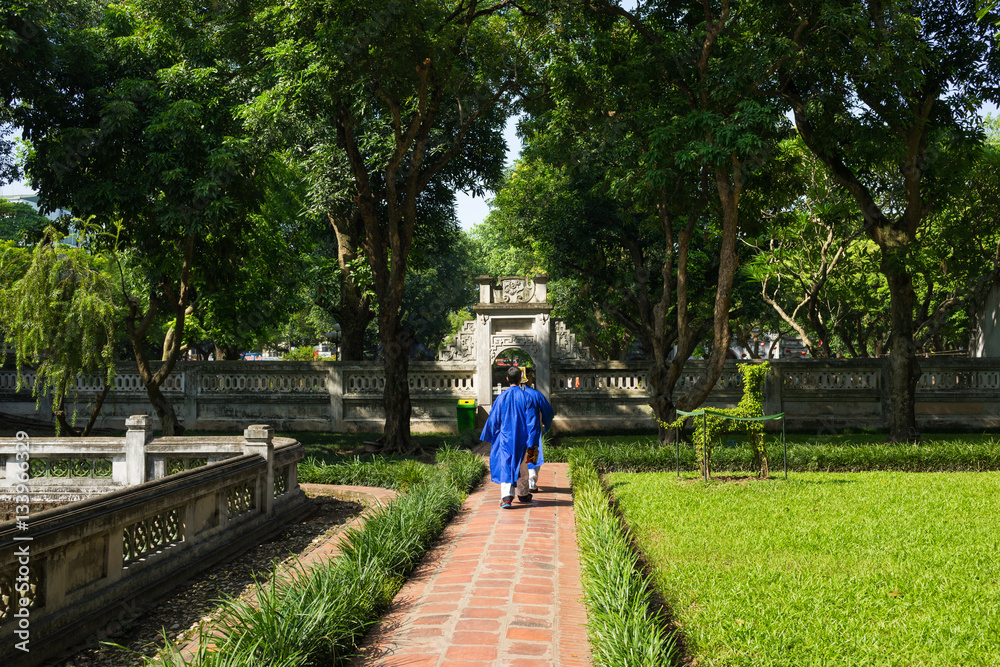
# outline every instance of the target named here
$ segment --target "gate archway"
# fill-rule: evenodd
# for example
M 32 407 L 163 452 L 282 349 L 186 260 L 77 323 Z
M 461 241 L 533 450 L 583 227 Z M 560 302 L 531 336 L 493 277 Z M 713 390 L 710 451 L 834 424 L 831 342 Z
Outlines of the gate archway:
M 476 278 L 479 285 L 479 303 L 473 306 L 474 319 L 465 323 L 449 344 L 440 349 L 438 359 L 444 361 L 474 361 L 476 365 L 476 382 L 478 405 L 487 413 L 493 402 L 492 379 L 492 366 L 498 355 L 507 348 L 520 348 L 531 356 L 535 370 L 536 387 L 546 395 L 550 395 L 551 383 L 551 367 L 553 360 L 589 359 L 589 352 L 577 342 L 574 334 L 566 329 L 562 321 L 551 319 L 552 305 L 547 302 L 547 276 L 539 275 L 533 277 L 506 276 L 495 279 L 489 275 Z

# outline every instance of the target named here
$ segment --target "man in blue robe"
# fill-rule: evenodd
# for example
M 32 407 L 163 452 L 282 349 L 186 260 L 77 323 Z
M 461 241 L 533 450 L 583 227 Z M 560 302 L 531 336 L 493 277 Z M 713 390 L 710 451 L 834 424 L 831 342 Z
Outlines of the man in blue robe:
M 495 399 L 486 424 L 479 440 L 491 443 L 490 462 L 491 480 L 501 486 L 501 508 L 508 509 L 513 505 L 515 484 L 519 502 L 531 502 L 531 495 L 528 491 L 528 479 L 525 455 L 531 435 L 538 426 L 538 412 L 531 397 L 519 387 L 521 376 L 520 368 L 512 367 L 507 372 L 508 387 Z
M 533 369 L 527 369 L 524 377 L 521 381 L 521 387 L 532 399 L 534 408 L 538 413 L 537 428 L 533 430 L 529 437 L 528 474 L 528 490 L 531 494 L 538 492 L 537 481 L 539 469 L 544 462 L 544 453 L 542 445 L 543 434 L 550 430 L 554 414 L 552 406 L 542 393 L 534 388 L 534 376 Z M 530 455 L 532 447 L 537 448 L 535 457 Z

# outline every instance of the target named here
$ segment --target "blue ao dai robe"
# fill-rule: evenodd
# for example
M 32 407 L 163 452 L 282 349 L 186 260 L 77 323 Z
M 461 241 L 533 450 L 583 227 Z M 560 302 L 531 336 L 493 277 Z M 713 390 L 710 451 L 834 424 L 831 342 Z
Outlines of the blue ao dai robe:
M 531 397 L 534 407 L 541 415 L 541 420 L 536 422 L 536 427 L 529 436 L 529 446 L 538 446 L 538 455 L 536 463 L 528 463 L 528 468 L 533 469 L 541 466 L 544 462 L 544 454 L 542 444 L 542 433 L 550 429 L 554 413 L 553 408 L 549 402 L 541 392 L 533 388 L 525 386 L 522 390 Z M 545 428 L 541 427 L 544 422 Z
M 511 386 L 501 392 L 494 402 L 480 440 L 492 443 L 490 455 L 490 472 L 492 482 L 500 484 L 516 484 L 519 477 L 519 469 L 529 443 L 529 439 L 534 431 L 540 428 L 538 424 L 538 412 L 534 406 L 534 399 L 517 386 Z

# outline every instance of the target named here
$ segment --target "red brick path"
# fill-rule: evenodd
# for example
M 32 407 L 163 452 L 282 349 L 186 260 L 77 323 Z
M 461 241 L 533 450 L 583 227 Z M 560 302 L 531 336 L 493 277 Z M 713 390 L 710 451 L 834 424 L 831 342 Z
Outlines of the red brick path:
M 543 490 L 530 505 L 515 502 L 512 510 L 499 509 L 499 487 L 488 480 L 467 500 L 459 514 L 396 597 L 388 614 L 369 636 L 363 649 L 364 659 L 356 664 L 366 667 L 413 667 L 547 665 L 562 667 L 590 665 L 590 652 L 585 629 L 586 616 L 581 601 L 580 575 L 573 508 L 566 463 L 547 463 L 541 470 L 539 484 Z

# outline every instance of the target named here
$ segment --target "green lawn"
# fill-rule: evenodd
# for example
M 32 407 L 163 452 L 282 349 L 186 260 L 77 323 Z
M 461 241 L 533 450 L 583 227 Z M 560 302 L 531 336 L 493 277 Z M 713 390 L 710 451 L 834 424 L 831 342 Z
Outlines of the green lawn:
M 796 473 L 788 480 L 714 482 L 706 485 L 689 477 L 681 481 L 666 473 L 613 473 L 605 477 L 654 569 L 656 585 L 670 605 L 688 642 L 689 652 L 702 665 L 804 666 L 817 665 L 1000 665 L 1000 473 L 875 473 Z
M 365 443 L 375 441 L 380 437 L 380 433 L 339 433 L 298 431 L 296 432 L 277 432 L 277 436 L 292 438 L 298 440 L 305 447 L 306 455 L 328 463 L 352 461 L 358 456 L 364 461 L 372 461 L 376 456 L 365 452 Z M 435 449 L 445 444 L 454 444 L 459 440 L 457 435 L 445 433 L 418 434 L 410 437 L 425 449 L 425 454 L 419 457 L 404 457 L 408 458 L 417 458 L 424 461 L 433 461 Z

